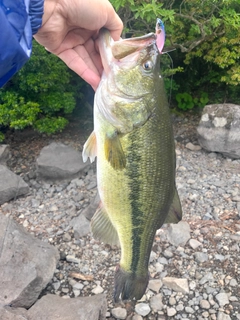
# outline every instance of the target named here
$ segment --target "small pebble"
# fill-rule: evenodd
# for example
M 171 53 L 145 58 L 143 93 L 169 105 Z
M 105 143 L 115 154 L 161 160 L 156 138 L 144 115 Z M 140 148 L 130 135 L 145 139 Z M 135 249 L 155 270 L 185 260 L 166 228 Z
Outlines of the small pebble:
M 167 315 L 170 317 L 174 316 L 174 314 L 175 316 L 177 312 L 176 309 L 171 307 L 172 308 L 167 308 Z
M 114 318 L 115 317 L 117 319 L 126 319 L 127 313 L 126 309 L 124 308 L 119 307 L 112 309 L 111 312 Z
M 93 289 L 92 290 L 91 292 L 94 294 L 99 294 L 103 292 L 105 290 L 99 285 L 97 286 Z
M 149 314 L 151 310 L 148 304 L 146 303 L 138 303 L 137 305 L 136 303 L 135 310 L 139 315 L 140 315 L 144 317 L 148 315 Z

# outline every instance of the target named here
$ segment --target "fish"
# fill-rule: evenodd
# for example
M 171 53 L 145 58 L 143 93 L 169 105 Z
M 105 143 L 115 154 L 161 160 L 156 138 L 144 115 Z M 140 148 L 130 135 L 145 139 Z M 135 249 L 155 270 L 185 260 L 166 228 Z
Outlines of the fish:
M 93 237 L 111 245 L 120 245 L 121 251 L 120 263 L 116 268 L 114 283 L 114 302 L 129 300 L 139 300 L 145 293 L 149 280 L 148 266 L 151 250 L 156 232 L 164 223 L 176 223 L 181 220 L 182 210 L 175 182 L 176 157 L 173 133 L 169 110 L 163 79 L 160 75 L 160 54 L 157 42 L 157 36 L 153 33 L 138 37 L 113 41 L 108 30 L 101 28 L 99 36 L 99 50 L 104 70 L 94 98 L 94 129 L 83 148 L 83 162 L 90 158 L 92 163 L 97 156 L 97 180 L 100 203 L 91 221 L 91 228 Z

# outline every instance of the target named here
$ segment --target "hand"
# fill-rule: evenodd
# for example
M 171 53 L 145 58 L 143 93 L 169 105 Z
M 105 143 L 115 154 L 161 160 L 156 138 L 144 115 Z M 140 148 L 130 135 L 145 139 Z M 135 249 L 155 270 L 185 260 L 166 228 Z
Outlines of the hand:
M 74 71 L 86 81 L 96 90 L 100 80 L 103 69 L 100 56 L 95 45 L 98 35 L 99 30 L 103 27 L 108 28 L 114 40 L 118 40 L 123 28 L 122 22 L 116 13 L 108 0 L 45 0 L 44 5 L 44 13 L 42 26 L 34 37 L 38 43 L 44 46 L 47 50 L 56 55 L 66 63 L 66 65 Z

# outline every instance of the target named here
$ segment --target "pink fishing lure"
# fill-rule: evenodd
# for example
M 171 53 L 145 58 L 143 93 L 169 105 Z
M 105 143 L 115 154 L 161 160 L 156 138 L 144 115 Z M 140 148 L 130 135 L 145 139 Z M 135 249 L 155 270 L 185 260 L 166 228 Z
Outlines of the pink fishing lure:
M 159 50 L 159 51 L 162 55 L 163 52 L 162 51 L 164 46 L 165 40 L 165 31 L 164 24 L 161 19 L 157 18 L 156 27 L 156 33 L 157 41 L 156 39 L 157 46 Z

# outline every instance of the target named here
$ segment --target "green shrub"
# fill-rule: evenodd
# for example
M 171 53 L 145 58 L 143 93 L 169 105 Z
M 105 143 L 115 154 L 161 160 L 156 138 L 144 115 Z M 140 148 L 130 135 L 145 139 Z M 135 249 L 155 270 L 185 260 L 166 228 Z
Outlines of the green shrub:
M 176 99 L 178 106 L 178 108 L 184 111 L 193 109 L 194 107 L 198 107 L 202 108 L 209 102 L 208 95 L 206 92 L 201 93 L 201 95 L 198 99 L 198 97 L 191 97 L 193 96 L 186 92 L 182 93 L 180 93 L 176 94 Z
M 9 127 L 15 129 L 23 129 L 30 126 L 40 132 L 50 134 L 60 131 L 67 125 L 68 121 L 66 117 L 71 114 L 76 105 L 78 99 L 81 99 L 82 95 L 80 93 L 84 83 L 82 79 L 76 75 L 57 57 L 49 53 L 41 46 L 34 41 L 33 44 L 33 52 L 31 58 L 21 70 L 7 83 L 5 87 L 0 90 L 0 127 Z

